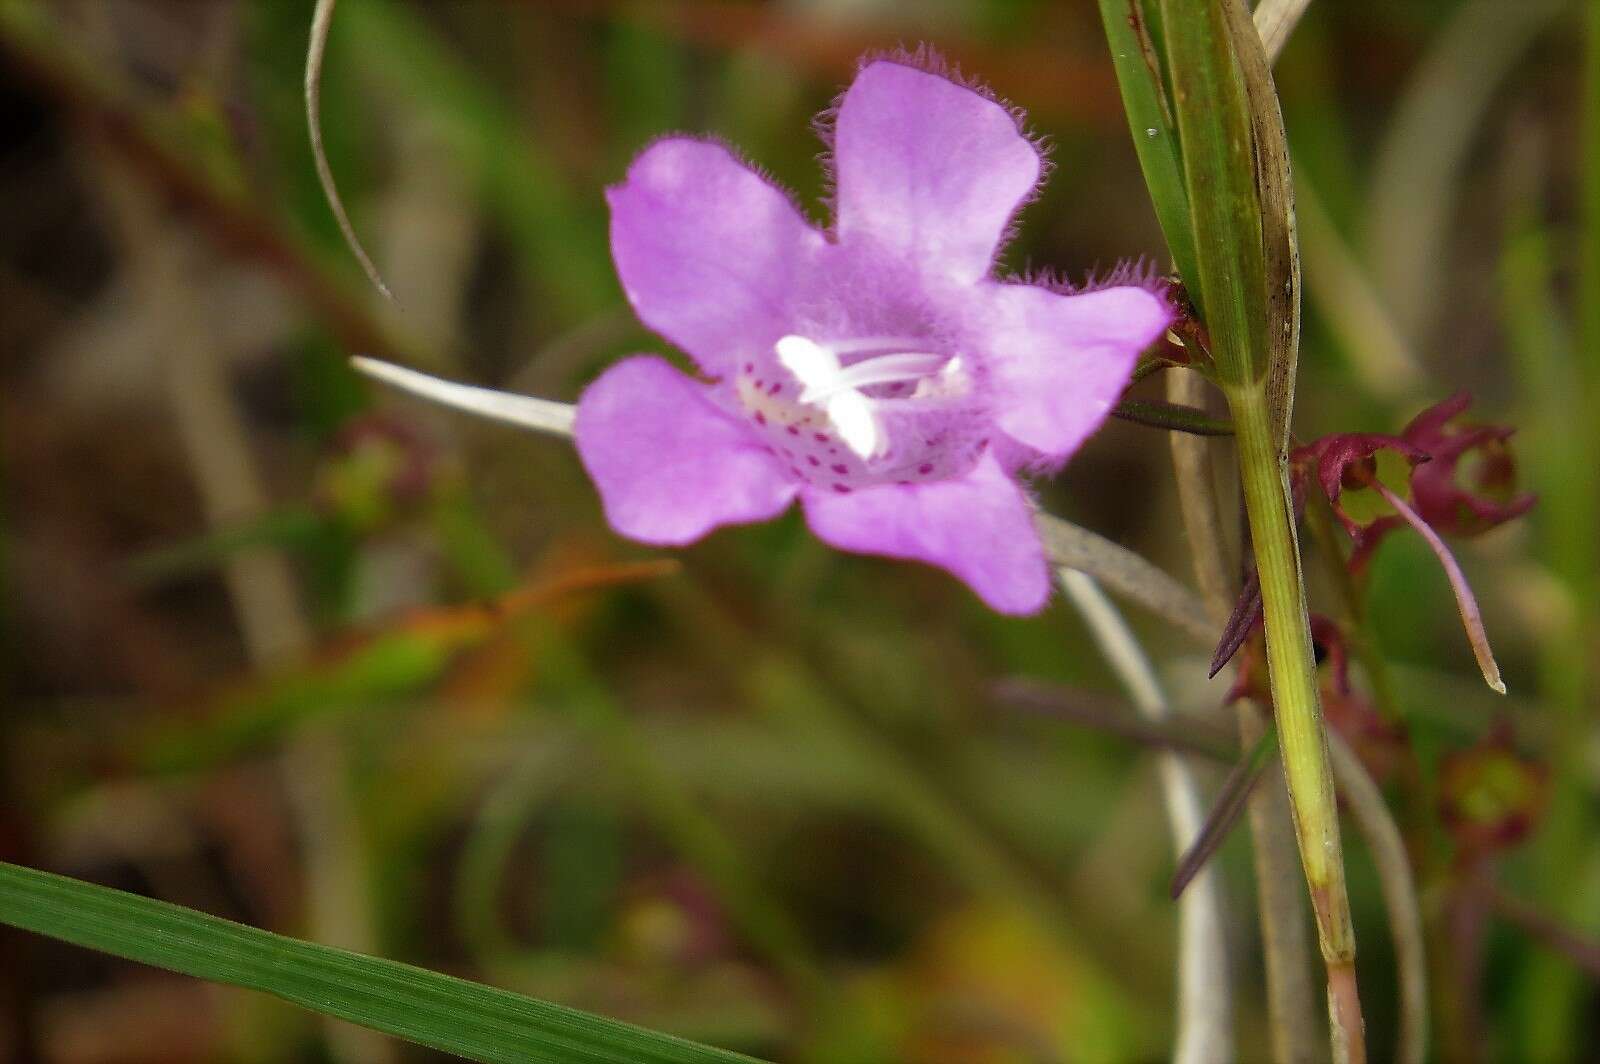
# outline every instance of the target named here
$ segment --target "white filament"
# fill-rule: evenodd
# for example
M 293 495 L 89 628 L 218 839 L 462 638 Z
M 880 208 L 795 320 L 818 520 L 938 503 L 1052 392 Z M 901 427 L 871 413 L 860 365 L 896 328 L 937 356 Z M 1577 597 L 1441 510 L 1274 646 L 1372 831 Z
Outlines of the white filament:
M 860 390 L 874 385 L 924 380 L 942 368 L 949 373 L 959 368 L 959 359 L 948 359 L 936 354 L 892 349 L 913 342 L 891 337 L 865 338 L 826 347 L 806 337 L 790 334 L 779 339 L 774 348 L 780 362 L 802 385 L 799 402 L 823 406 L 836 433 L 862 459 L 877 457 L 886 449 L 887 440 L 874 410 L 874 401 Z M 887 347 L 891 350 L 843 367 L 838 356 L 842 353 L 881 350 Z
M 944 357 L 933 354 L 906 352 L 883 355 L 863 360 L 839 371 L 830 382 L 809 383 L 798 399 L 802 402 L 816 402 L 846 390 L 856 390 L 873 385 L 919 380 L 939 370 L 946 361 Z

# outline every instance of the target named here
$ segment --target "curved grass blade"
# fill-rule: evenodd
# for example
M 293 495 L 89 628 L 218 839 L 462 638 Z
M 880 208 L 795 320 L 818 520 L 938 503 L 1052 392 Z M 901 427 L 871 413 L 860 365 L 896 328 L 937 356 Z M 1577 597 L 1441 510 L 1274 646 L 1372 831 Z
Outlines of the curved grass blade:
M 369 280 L 385 298 L 393 300 L 392 294 L 356 233 L 341 197 L 325 151 L 321 123 L 321 74 L 328 36 L 337 0 L 317 0 L 310 31 L 304 82 L 305 107 L 314 163 L 319 182 L 342 235 Z
M 486 1064 L 750 1064 L 752 1058 L 412 966 L 284 937 L 166 903 L 36 870 L 0 862 L 0 922 L 92 949 L 210 981 L 262 991 L 309 1009 Z

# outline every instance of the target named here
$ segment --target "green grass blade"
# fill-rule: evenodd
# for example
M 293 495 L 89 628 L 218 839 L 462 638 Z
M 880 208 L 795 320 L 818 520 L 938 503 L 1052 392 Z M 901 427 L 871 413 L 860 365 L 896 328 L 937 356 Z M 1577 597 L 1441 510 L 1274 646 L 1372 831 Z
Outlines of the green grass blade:
M 1196 256 L 1196 283 L 1190 282 L 1192 296 L 1198 288 L 1220 381 L 1226 386 L 1262 387 L 1266 373 L 1265 282 L 1260 204 L 1256 182 L 1252 127 L 1244 83 L 1231 49 L 1222 6 L 1218 3 L 1162 1 L 1167 57 L 1173 83 L 1173 107 L 1183 149 L 1183 164 Z
M 1179 142 L 1162 85 L 1158 58 L 1141 0 L 1100 0 L 1100 9 L 1134 144 L 1158 219 L 1176 267 L 1198 305 L 1201 295 L 1198 285 L 1197 259 L 1191 227 Z
M 748 1064 L 752 1058 L 407 965 L 287 938 L 172 905 L 52 874 L 0 862 L 0 922 L 99 951 L 208 980 L 262 991 L 312 1010 L 476 1061 L 510 1064 Z

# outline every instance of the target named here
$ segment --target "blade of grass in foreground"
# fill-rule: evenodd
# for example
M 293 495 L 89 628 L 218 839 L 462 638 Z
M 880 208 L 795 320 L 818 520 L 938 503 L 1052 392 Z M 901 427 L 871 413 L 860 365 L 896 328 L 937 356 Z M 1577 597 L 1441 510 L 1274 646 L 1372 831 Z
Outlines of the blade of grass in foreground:
M 0 863 L 0 922 L 110 954 L 212 981 L 263 991 L 313 1010 L 476 1061 L 510 1064 L 749 1064 L 752 1058 L 404 964 L 286 938 L 170 904 L 10 864 Z

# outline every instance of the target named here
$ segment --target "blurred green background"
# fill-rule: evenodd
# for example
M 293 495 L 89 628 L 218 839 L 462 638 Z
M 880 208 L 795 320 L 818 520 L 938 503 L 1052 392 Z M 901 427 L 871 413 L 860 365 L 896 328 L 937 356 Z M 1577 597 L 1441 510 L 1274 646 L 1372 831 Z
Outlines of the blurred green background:
M 1118 697 L 1079 620 L 1060 604 L 1036 620 L 999 619 L 943 573 L 826 551 L 794 518 L 721 533 L 666 560 L 611 535 L 570 448 L 374 391 L 343 364 L 359 351 L 475 382 L 566 400 L 618 355 L 667 349 L 631 319 L 609 265 L 602 191 L 651 138 L 676 129 L 714 132 L 774 174 L 822 218 L 819 144 L 809 127 L 867 51 L 927 40 L 1028 112 L 1058 166 L 1004 261 L 1082 278 L 1139 255 L 1164 262 L 1093 3 L 1083 0 L 695 2 L 343 0 L 333 26 L 322 87 L 331 166 L 397 303 L 366 287 L 318 189 L 306 133 L 301 80 L 312 4 L 296 0 L 7 0 L 0 9 L 0 543 L 5 583 L 0 605 L 0 858 L 115 885 L 287 933 L 374 952 L 778 1059 L 806 1061 L 1109 1061 L 1162 1059 L 1172 1038 L 1175 908 L 1166 896 L 1172 861 L 1151 754 L 1116 736 L 1000 705 L 992 685 L 1019 675 Z M 1583 1060 L 1600 1037 L 1600 1000 L 1579 943 L 1547 944 L 1600 922 L 1596 714 L 1595 363 L 1575 338 L 1600 297 L 1578 290 L 1579 213 L 1596 161 L 1583 129 L 1584 5 L 1543 0 L 1319 0 L 1276 71 L 1298 172 L 1308 298 L 1296 432 L 1397 431 L 1419 408 L 1466 386 L 1482 419 L 1515 423 L 1524 483 L 1543 495 L 1535 514 L 1457 548 L 1479 595 L 1512 695 L 1500 700 L 1480 684 L 1443 575 L 1416 536 L 1393 536 L 1373 569 L 1372 618 L 1425 764 L 1481 741 L 1498 720 L 1550 782 L 1529 839 L 1472 871 L 1537 911 L 1552 936 L 1486 911 L 1459 933 L 1485 1060 Z M 242 992 L 209 987 L 19 935 L 0 939 L 0 1059 L 63 1061 L 399 1061 L 430 1056 Z M 1040 495 L 1044 505 L 1191 578 L 1164 434 L 1114 421 Z M 1395 977 L 1376 878 L 1358 835 L 1347 833 L 1368 1031 L 1380 1060 L 1393 1041 Z M 1266 1051 L 1247 832 L 1222 850 L 1245 1059 Z M 1131 610 L 1182 711 L 1217 720 L 1227 682 L 1203 680 L 1210 648 Z M 1423 909 L 1447 907 L 1466 873 L 1430 881 Z

